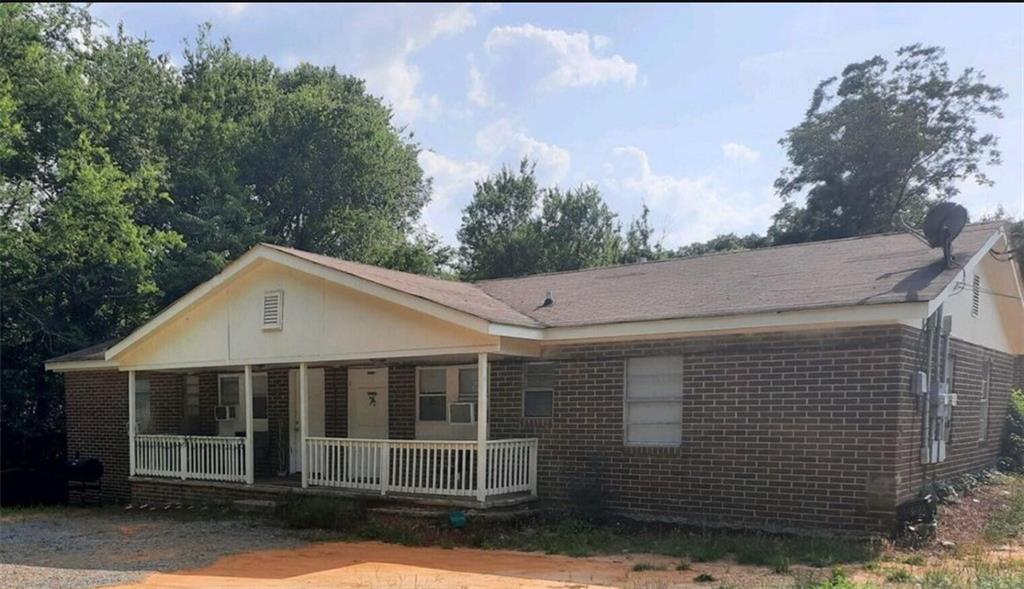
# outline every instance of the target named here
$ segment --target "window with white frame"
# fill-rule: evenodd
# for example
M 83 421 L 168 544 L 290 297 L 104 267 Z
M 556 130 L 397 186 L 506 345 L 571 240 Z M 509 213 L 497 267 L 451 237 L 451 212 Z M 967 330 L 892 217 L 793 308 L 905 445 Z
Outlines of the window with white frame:
M 219 376 L 218 405 L 235 406 L 239 420 L 244 417 L 241 407 L 241 399 L 243 392 L 244 374 L 223 374 Z M 268 395 L 268 381 L 266 373 L 253 373 L 252 377 L 253 387 L 253 419 L 260 420 L 267 419 Z
M 626 445 L 675 447 L 680 445 L 682 436 L 683 364 L 681 356 L 653 357 L 631 358 L 626 361 L 626 373 L 624 419 L 625 441 Z
M 459 378 L 458 403 L 473 403 L 477 402 L 478 394 L 478 371 L 475 366 L 468 368 L 459 368 Z
M 141 434 L 152 433 L 153 429 L 152 423 L 151 402 L 151 394 L 150 383 L 148 379 L 138 378 L 135 383 L 135 409 L 136 433 Z
M 551 362 L 532 362 L 524 364 L 523 416 L 529 418 L 549 418 L 553 416 L 553 396 L 555 383 L 556 365 Z
M 418 372 L 419 379 L 418 392 L 418 421 L 447 421 L 447 371 L 445 367 L 436 368 L 421 368 Z

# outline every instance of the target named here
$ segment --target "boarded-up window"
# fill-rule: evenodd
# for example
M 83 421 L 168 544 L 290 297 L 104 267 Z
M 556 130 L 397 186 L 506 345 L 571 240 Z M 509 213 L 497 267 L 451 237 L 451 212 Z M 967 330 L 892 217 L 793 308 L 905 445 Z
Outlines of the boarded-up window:
M 625 441 L 627 445 L 660 446 L 677 446 L 681 445 L 683 388 L 682 383 L 682 357 L 667 357 L 628 358 L 626 367 L 625 418 Z

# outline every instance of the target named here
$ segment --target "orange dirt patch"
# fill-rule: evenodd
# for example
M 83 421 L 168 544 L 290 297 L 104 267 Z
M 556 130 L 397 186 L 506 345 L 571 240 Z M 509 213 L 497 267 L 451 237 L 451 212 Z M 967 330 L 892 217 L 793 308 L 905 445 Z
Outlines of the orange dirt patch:
M 284 589 L 301 588 L 367 589 L 371 588 L 408 589 L 547 589 L 627 587 L 691 588 L 709 586 L 694 580 L 701 573 L 709 573 L 720 582 L 739 583 L 746 589 L 784 587 L 791 579 L 754 567 L 740 567 L 727 561 L 694 564 L 692 570 L 674 571 L 678 560 L 665 557 L 633 555 L 583 558 L 503 551 L 407 547 L 373 542 L 313 544 L 295 549 L 261 551 L 224 557 L 211 565 L 197 570 L 153 574 L 140 584 L 124 586 L 136 589 L 234 589 L 251 588 Z M 665 568 L 661 571 L 632 572 L 632 568 L 638 561 Z

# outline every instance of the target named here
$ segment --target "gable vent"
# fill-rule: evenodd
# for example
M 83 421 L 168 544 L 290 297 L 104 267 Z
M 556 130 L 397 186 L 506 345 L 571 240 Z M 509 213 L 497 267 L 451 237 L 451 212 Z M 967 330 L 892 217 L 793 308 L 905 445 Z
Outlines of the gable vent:
M 264 292 L 262 315 L 262 329 L 265 331 L 282 329 L 283 325 L 283 291 L 279 290 Z
M 981 289 L 980 278 L 976 273 L 973 277 L 972 286 L 972 298 L 971 317 L 978 317 L 980 313 L 980 291 Z

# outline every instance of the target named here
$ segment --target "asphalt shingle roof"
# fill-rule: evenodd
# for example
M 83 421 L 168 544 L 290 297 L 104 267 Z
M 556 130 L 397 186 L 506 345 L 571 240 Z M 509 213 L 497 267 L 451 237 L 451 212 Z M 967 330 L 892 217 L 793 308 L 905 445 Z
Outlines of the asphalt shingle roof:
M 466 283 L 416 275 L 269 244 L 271 248 L 349 275 L 496 323 L 526 327 L 562 327 L 683 318 L 719 316 L 931 300 L 960 273 L 959 267 L 945 268 L 941 254 L 907 233 L 891 233 L 610 267 Z M 954 259 L 962 264 L 979 251 L 999 227 L 999 222 L 967 225 L 954 243 Z M 116 343 L 110 341 L 51 359 L 50 363 L 103 359 L 103 352 Z M 542 305 L 549 292 L 554 302 L 549 306 Z

